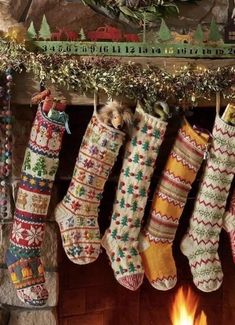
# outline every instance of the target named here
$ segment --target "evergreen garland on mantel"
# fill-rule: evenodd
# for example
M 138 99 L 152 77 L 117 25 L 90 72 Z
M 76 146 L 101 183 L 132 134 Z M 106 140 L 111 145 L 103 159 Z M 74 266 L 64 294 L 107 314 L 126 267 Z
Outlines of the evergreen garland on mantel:
M 215 96 L 215 92 L 220 91 L 226 98 L 232 98 L 233 94 L 230 88 L 235 82 L 235 66 L 229 66 L 221 68 L 211 69 L 204 69 L 197 67 L 185 66 L 171 73 L 157 66 L 143 65 L 132 62 L 125 63 L 118 59 L 99 57 L 86 58 L 69 56 L 65 54 L 46 54 L 33 52 L 26 49 L 25 45 L 3 40 L 0 40 L 0 72 L 5 70 L 10 67 L 20 73 L 24 68 L 28 72 L 33 72 L 36 78 L 40 81 L 51 82 L 55 84 L 75 91 L 81 94 L 90 92 L 94 92 L 94 90 L 103 91 L 110 97 L 121 96 L 134 100 L 138 99 L 146 102 L 150 111 L 152 106 L 158 99 L 168 100 L 172 98 L 179 102 L 186 101 L 196 106 L 197 98 L 208 98 Z

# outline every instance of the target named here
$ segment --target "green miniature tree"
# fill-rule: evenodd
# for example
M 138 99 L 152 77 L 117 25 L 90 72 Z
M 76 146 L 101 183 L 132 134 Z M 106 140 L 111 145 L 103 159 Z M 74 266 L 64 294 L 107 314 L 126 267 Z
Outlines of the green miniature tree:
M 31 158 L 30 151 L 27 151 L 24 163 L 24 170 L 31 169 Z
M 120 273 L 123 274 L 124 272 L 124 270 L 122 266 L 120 264 L 119 269 Z
M 140 193 L 141 198 L 142 197 L 146 197 L 146 189 L 145 188 L 141 188 L 139 193 Z
M 171 33 L 169 29 L 164 20 L 163 18 L 162 20 L 159 31 L 159 39 L 163 41 L 167 41 L 171 39 Z
M 133 158 L 133 162 L 136 163 L 140 162 L 139 161 L 139 154 L 136 153 Z
M 127 242 L 129 239 L 129 235 L 127 231 L 126 233 L 121 236 L 121 240 L 124 242 Z
M 47 173 L 46 168 L 45 160 L 44 157 L 39 157 L 37 160 L 37 161 L 33 169 L 34 173 L 35 171 L 40 178 L 41 176 L 46 174 Z
M 50 39 L 51 37 L 51 33 L 50 28 L 45 15 L 44 14 L 41 25 L 39 32 L 39 37 L 45 40 Z
M 80 39 L 81 40 L 86 40 L 86 36 L 84 32 L 83 28 L 81 28 L 79 33 Z
M 125 255 L 122 249 L 119 247 L 118 250 L 118 256 L 120 257 L 124 257 Z
M 136 212 L 138 208 L 138 204 L 137 201 L 134 201 L 132 205 L 132 209 L 130 209 L 134 212 Z
M 159 130 L 154 130 L 153 135 L 154 138 L 159 139 L 160 138 L 160 134 Z
M 149 149 L 149 141 L 145 141 L 143 144 L 143 146 L 142 146 L 144 151 L 150 150 Z
M 79 196 L 83 196 L 86 192 L 85 188 L 82 186 L 79 190 Z
M 222 39 L 222 36 L 218 28 L 218 24 L 217 26 L 215 19 L 213 18 L 210 25 L 210 29 L 208 39 L 210 41 L 214 41 L 214 42 L 218 41 Z
M 115 239 L 116 239 L 117 233 L 117 229 L 114 229 L 111 234 L 112 238 Z
M 131 142 L 133 146 L 136 146 L 137 144 L 137 137 L 134 137 Z
M 143 180 L 143 172 L 142 171 L 138 171 L 138 173 L 136 175 L 136 179 L 139 181 Z
M 200 23 L 197 27 L 197 28 L 194 34 L 194 40 L 198 43 L 202 43 L 204 39 L 204 34 L 201 26 Z
M 124 174 L 127 178 L 128 177 L 130 176 L 130 169 L 128 166 L 125 170 Z
M 146 166 L 151 166 L 153 162 L 153 159 L 152 158 L 148 158 L 146 161 Z
M 127 216 L 124 216 L 123 218 L 122 216 L 121 223 L 123 226 L 127 226 L 127 222 L 128 220 Z
M 129 272 L 133 273 L 137 270 L 136 269 L 133 263 L 131 262 L 129 265 L 129 269 L 128 267 L 129 271 Z
M 147 124 L 146 124 L 142 127 L 141 131 L 144 133 L 147 133 L 148 127 L 147 129 Z
M 127 189 L 127 191 L 129 194 L 133 194 L 133 186 L 134 185 L 130 184 Z
M 132 257 L 133 256 L 137 256 L 138 254 L 137 250 L 133 247 L 132 247 L 130 251 Z
M 29 27 L 27 31 L 27 35 L 30 40 L 33 39 L 37 39 L 37 34 L 35 29 L 34 24 L 35 23 L 31 22 Z
M 125 202 L 124 198 L 121 198 L 120 202 L 120 206 L 121 208 L 125 208 Z

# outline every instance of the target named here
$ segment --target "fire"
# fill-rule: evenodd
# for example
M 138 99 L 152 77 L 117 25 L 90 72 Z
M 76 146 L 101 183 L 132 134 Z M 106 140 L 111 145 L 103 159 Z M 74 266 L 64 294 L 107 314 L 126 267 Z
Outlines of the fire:
M 191 289 L 184 290 L 182 286 L 176 294 L 173 304 L 171 315 L 172 324 L 175 325 L 207 325 L 207 321 L 205 313 L 202 311 L 199 316 L 195 319 L 196 313 L 198 306 L 198 299 Z

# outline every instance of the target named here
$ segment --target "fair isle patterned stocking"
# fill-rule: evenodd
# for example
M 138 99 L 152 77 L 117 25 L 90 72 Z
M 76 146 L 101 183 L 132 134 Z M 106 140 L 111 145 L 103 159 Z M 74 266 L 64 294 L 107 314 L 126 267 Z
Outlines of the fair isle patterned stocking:
M 221 264 L 218 254 L 219 235 L 221 231 L 224 212 L 227 198 L 235 170 L 235 127 L 227 124 L 217 114 L 213 131 L 213 135 L 212 146 L 210 152 L 210 156 L 207 162 L 204 175 L 202 181 L 197 197 L 192 216 L 191 216 L 189 228 L 181 244 L 182 253 L 188 257 L 194 283 L 201 291 L 210 292 L 218 289 L 222 283 L 223 275 Z
M 51 191 L 58 165 L 58 158 L 61 146 L 62 137 L 64 132 L 64 126 L 60 123 L 51 121 L 42 111 L 39 106 L 31 131 L 29 143 L 25 153 L 20 184 L 17 196 L 13 227 L 10 238 L 10 245 L 6 253 L 6 262 L 10 273 L 11 279 L 17 290 L 17 294 L 20 300 L 25 303 L 36 306 L 40 306 L 45 304 L 48 297 L 48 293 L 44 285 L 45 280 L 44 275 L 44 269 L 40 257 L 40 250 L 43 239 L 45 226 L 45 219 L 47 215 L 48 207 L 50 201 Z
M 125 155 L 119 180 L 118 189 L 113 209 L 111 224 L 107 230 L 102 240 L 102 245 L 106 250 L 106 252 L 109 257 L 116 278 L 119 283 L 130 290 L 136 290 L 141 284 L 143 280 L 144 272 L 142 265 L 141 258 L 138 251 L 138 237 L 147 199 L 148 190 L 158 152 L 166 129 L 166 123 L 152 116 L 147 114 L 139 107 L 137 107 L 134 118 L 134 124 L 130 140 L 128 142 L 125 149 Z
M 149 219 L 145 228 L 142 232 L 139 239 L 139 247 L 146 276 L 154 287 L 159 290 L 168 290 L 175 286 L 177 280 L 176 275 L 176 269 L 172 252 L 172 245 L 181 215 L 185 205 L 189 191 L 200 167 L 205 153 L 207 149 L 208 135 L 204 133 L 199 133 L 191 127 L 184 118 L 183 124 L 179 131 L 174 145 L 172 149 L 161 178 L 156 190 Z
M 229 204 L 229 208 L 224 215 L 223 222 L 223 228 L 228 232 L 230 240 L 231 249 L 233 258 L 233 262 L 235 263 L 235 189 L 234 187 L 230 203 Z
M 56 220 L 59 225 L 64 249 L 69 259 L 76 264 L 87 264 L 96 260 L 100 253 L 100 235 L 98 221 L 98 210 L 104 186 L 116 159 L 120 148 L 124 140 L 124 133 L 106 125 L 100 121 L 95 108 L 93 116 L 88 126 L 81 145 L 70 185 L 66 195 L 56 208 L 55 214 Z

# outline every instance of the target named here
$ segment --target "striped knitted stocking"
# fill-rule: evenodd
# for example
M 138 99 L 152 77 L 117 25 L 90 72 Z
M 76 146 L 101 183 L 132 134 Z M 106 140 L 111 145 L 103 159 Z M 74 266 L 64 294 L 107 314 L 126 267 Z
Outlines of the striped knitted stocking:
M 55 212 L 55 216 L 60 228 L 63 245 L 65 251 L 69 259 L 76 264 L 87 264 L 96 260 L 100 253 L 100 235 L 98 221 L 98 209 L 102 195 L 104 185 L 114 164 L 120 148 L 124 140 L 124 133 L 106 125 L 99 120 L 95 108 L 93 116 L 88 126 L 81 145 L 70 185 L 65 197 L 58 205 Z
M 234 188 L 229 206 L 229 208 L 224 215 L 223 222 L 223 228 L 228 232 L 230 240 L 231 249 L 233 258 L 233 262 L 235 263 L 235 188 Z
M 59 123 L 53 122 L 46 117 L 39 107 L 31 132 L 28 146 L 26 150 L 22 171 L 21 179 L 17 196 L 13 227 L 10 238 L 10 245 L 6 253 L 6 262 L 11 275 L 11 279 L 17 290 L 17 294 L 20 300 L 27 304 L 39 306 L 44 305 L 48 297 L 48 293 L 44 285 L 45 280 L 43 266 L 40 257 L 40 250 L 44 234 L 45 224 L 51 192 L 55 175 L 58 165 L 58 156 L 60 151 L 62 138 L 64 130 L 64 126 Z
M 219 237 L 222 226 L 222 221 L 228 194 L 235 171 L 235 127 L 227 124 L 217 114 L 213 131 L 213 141 L 206 167 L 191 219 L 188 231 L 181 244 L 181 251 L 188 257 L 195 285 L 201 290 L 207 292 L 216 290 L 221 286 L 223 275 L 220 260 L 217 252 L 219 241 Z
M 157 187 L 155 194 L 149 219 L 147 225 L 140 235 L 139 242 L 139 248 L 141 252 L 142 261 L 144 266 L 145 274 L 150 282 L 156 289 L 163 290 L 171 289 L 176 283 L 176 269 L 172 253 L 172 246 L 179 220 L 186 202 L 187 197 L 202 161 L 207 145 L 208 135 L 198 133 L 184 120 L 172 149 L 164 170 L 163 175 Z
M 125 156 L 119 180 L 118 189 L 114 205 L 111 223 L 102 240 L 102 245 L 105 249 L 110 259 L 113 270 L 116 278 L 120 284 L 131 290 L 136 290 L 141 284 L 143 280 L 144 272 L 142 265 L 141 258 L 138 251 L 138 237 L 146 203 L 148 190 L 159 148 L 162 142 L 167 123 L 145 113 L 139 106 L 135 112 L 134 123 L 131 138 L 128 142 L 125 149 Z

